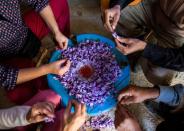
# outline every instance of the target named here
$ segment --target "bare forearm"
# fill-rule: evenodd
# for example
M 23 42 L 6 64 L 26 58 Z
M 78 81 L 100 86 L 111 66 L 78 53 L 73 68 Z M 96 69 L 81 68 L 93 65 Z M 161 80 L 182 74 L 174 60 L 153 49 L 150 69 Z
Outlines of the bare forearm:
M 18 74 L 17 83 L 18 84 L 20 84 L 31 80 L 47 74 L 50 73 L 48 66 L 49 65 L 44 65 L 44 66 L 32 68 L 20 69 Z
M 61 129 L 60 131 L 70 131 L 70 128 L 67 126 L 65 126 L 63 130 Z
M 58 32 L 59 32 L 59 28 L 55 19 L 55 17 L 50 6 L 51 5 L 49 5 L 45 7 L 40 13 L 41 16 L 47 24 L 50 29 L 54 35 L 55 34 Z
M 66 125 L 63 130 L 59 130 L 62 131 L 76 131 L 79 130 L 74 127 L 76 126 Z
M 159 88 L 148 88 L 149 91 L 146 93 L 148 94 L 146 94 L 148 99 L 157 99 L 155 98 L 159 97 L 160 91 L 159 93 Z

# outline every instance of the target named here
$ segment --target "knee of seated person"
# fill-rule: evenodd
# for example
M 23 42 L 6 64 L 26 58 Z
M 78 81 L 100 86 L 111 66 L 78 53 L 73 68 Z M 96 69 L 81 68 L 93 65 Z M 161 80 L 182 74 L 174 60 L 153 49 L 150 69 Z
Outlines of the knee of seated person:
M 61 98 L 62 97 L 55 92 L 49 89 L 47 90 L 45 90 L 40 92 L 41 94 L 41 95 L 45 96 L 45 101 L 48 101 L 53 103 L 57 106 L 60 102 Z
M 56 106 L 60 103 L 61 97 L 53 91 L 49 89 L 47 90 L 43 90 L 39 91 L 36 95 L 27 102 L 24 104 L 28 105 L 32 105 L 38 102 L 45 102 L 43 101 L 52 102 Z

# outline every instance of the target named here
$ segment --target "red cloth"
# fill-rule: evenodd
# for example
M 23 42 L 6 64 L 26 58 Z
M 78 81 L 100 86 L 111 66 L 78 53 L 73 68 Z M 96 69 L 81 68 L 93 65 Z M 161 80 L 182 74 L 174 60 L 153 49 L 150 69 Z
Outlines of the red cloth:
M 47 101 L 51 102 L 55 104 L 55 107 L 57 107 L 60 103 L 61 97 L 53 91 L 50 89 L 46 89 L 48 90 L 40 91 L 35 95 L 30 100 L 25 103 L 24 104 L 24 105 L 28 105 L 31 106 L 38 102 L 42 102 Z M 56 118 L 53 120 L 56 122 L 52 123 L 48 123 L 42 122 L 43 124 L 43 130 L 41 131 L 52 131 L 50 130 L 56 131 L 60 131 L 61 126 L 62 128 L 64 127 L 63 116 L 64 112 L 63 111 L 65 110 L 60 110 L 55 113 Z M 14 128 L 14 129 L 8 131 L 35 131 L 37 127 L 37 123 L 33 124 L 27 126 Z M 58 108 L 54 108 L 56 109 Z
M 29 100 L 40 90 L 47 89 L 47 83 L 45 77 L 41 77 L 22 84 L 16 86 L 14 90 L 8 91 L 7 92 L 7 97 L 13 102 L 21 105 Z M 67 36 L 69 36 L 70 32 L 70 28 L 69 9 L 68 5 L 67 0 L 50 0 L 50 3 L 49 3 L 51 7 L 61 32 Z M 47 26 L 39 15 L 38 13 L 37 13 L 33 10 L 31 10 L 24 15 L 23 18 L 26 24 L 33 32 L 37 37 L 41 39 L 49 33 L 49 30 Z M 28 59 L 18 58 L 14 58 L 16 59 L 9 60 L 6 62 L 5 63 L 9 65 L 15 66 L 21 68 L 34 67 L 35 65 L 33 62 Z
M 49 4 L 50 4 L 52 10 L 55 17 L 55 18 L 60 30 L 64 35 L 69 36 L 70 34 L 70 20 L 69 9 L 68 5 L 67 0 L 50 0 Z M 24 14 L 23 18 L 26 24 L 39 39 L 40 37 L 40 39 L 47 35 L 50 31 L 48 27 L 44 21 L 43 20 L 38 13 L 33 10 L 29 11 L 25 14 Z
M 39 89 L 40 90 L 46 89 L 48 88 L 46 79 L 44 78 L 46 77 L 42 77 L 35 79 L 31 81 L 27 82 L 24 83 L 16 86 L 13 90 L 7 91 L 7 96 L 9 99 L 11 101 L 17 104 L 21 105 L 27 101 L 37 93 Z M 6 64 L 17 67 L 22 68 L 34 67 L 36 65 L 33 62 L 28 59 L 22 58 L 16 58 L 6 61 L 5 62 Z

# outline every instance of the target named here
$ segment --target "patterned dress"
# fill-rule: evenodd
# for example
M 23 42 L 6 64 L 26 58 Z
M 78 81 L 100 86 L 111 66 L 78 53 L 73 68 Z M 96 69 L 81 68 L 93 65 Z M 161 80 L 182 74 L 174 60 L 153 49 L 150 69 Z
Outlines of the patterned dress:
M 31 6 L 37 12 L 41 11 L 42 9 L 48 5 L 49 0 L 0 0 L 0 14 L 4 19 L 5 20 L 0 19 L 0 63 L 0 87 L 4 87 L 8 89 L 12 89 L 15 87 L 19 68 L 14 68 L 7 66 L 3 65 L 1 61 L 7 57 L 8 56 L 13 56 L 19 53 L 25 43 L 27 35 L 28 29 L 22 19 L 20 8 L 20 3 L 24 3 Z

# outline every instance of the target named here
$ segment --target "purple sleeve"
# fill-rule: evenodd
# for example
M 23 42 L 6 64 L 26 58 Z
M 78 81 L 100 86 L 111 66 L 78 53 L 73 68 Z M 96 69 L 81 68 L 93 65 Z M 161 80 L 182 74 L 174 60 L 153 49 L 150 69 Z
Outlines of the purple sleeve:
M 32 6 L 35 10 L 35 11 L 39 12 L 40 11 L 48 5 L 49 1 L 50 0 L 22 0 L 22 2 L 27 4 L 28 5 Z
M 19 72 L 18 68 L 13 68 L 6 66 L 0 64 L 0 77 L 1 75 L 0 80 L 0 86 L 9 90 L 14 88 L 15 87 L 18 75 L 18 70 Z

